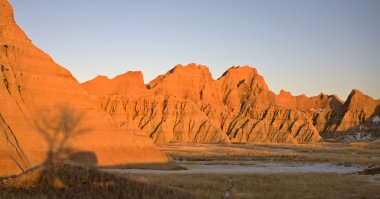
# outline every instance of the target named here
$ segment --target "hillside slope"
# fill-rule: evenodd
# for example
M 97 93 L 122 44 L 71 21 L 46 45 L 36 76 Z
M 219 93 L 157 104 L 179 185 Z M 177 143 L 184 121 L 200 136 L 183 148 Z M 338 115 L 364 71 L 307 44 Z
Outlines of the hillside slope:
M 36 47 L 15 22 L 11 5 L 5 0 L 0 0 L 0 79 L 0 96 L 1 100 L 0 107 L 0 164 L 0 176 L 16 174 L 26 170 L 45 161 L 48 153 L 51 148 L 57 147 L 54 142 L 62 142 L 58 136 L 53 140 L 48 140 L 46 136 L 51 131 L 57 132 L 66 131 L 78 131 L 83 132 L 70 140 L 69 144 L 71 153 L 84 152 L 94 154 L 98 166 L 148 163 L 164 163 L 169 161 L 168 157 L 157 149 L 151 141 L 142 136 L 135 135 L 133 131 L 115 129 L 110 126 L 103 115 L 99 114 L 89 96 L 69 71 L 55 63 L 48 55 Z M 40 126 L 47 127 L 41 130 Z M 48 129 L 54 126 L 55 129 Z M 59 121 L 63 121 L 61 126 Z M 139 155 L 144 152 L 144 156 Z M 55 116 L 63 116 L 58 118 Z

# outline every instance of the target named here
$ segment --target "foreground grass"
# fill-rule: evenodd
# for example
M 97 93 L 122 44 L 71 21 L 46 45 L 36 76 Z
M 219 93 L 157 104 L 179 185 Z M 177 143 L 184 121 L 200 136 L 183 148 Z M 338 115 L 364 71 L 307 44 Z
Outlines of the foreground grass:
M 220 199 L 228 189 L 230 178 L 232 181 L 232 188 L 230 194 L 230 198 L 237 199 L 262 198 L 271 198 L 275 199 L 280 198 L 290 199 L 299 198 L 324 198 L 329 199 L 352 198 L 380 198 L 380 184 L 373 181 L 374 177 L 356 175 L 320 174 L 316 173 L 310 174 L 296 174 L 247 174 L 241 175 L 219 174 L 181 174 L 159 175 L 141 175 L 127 174 L 126 177 L 142 182 L 165 185 L 166 186 L 188 191 L 204 198 L 215 199 Z
M 343 175 L 326 173 L 287 173 L 235 174 L 173 174 L 151 175 L 123 174 L 113 175 L 95 169 L 63 165 L 53 168 L 40 168 L 0 184 L 0 198 L 38 198 L 108 198 L 149 199 L 194 198 L 219 199 L 229 190 L 230 199 L 267 198 L 325 198 L 329 199 L 342 198 L 380 198 L 380 179 L 379 175 L 372 177 L 364 175 L 347 174 Z M 380 142 L 359 142 L 357 143 L 325 143 L 302 145 L 251 144 L 243 145 L 198 145 L 162 146 L 161 148 L 175 159 L 192 161 L 199 160 L 219 164 L 235 164 L 237 160 L 242 164 L 250 163 L 246 160 L 275 161 L 280 161 L 288 163 L 311 162 L 327 162 L 339 164 L 362 164 L 372 166 L 380 165 Z M 370 174 L 378 174 L 378 167 L 370 167 L 373 168 L 361 173 Z M 181 169 L 177 165 L 175 169 Z
M 154 199 L 172 199 L 176 198 L 187 199 L 195 198 L 218 199 L 223 196 L 232 184 L 229 194 L 231 199 L 266 198 L 324 198 L 328 199 L 343 198 L 380 198 L 380 176 L 357 175 L 349 174 L 343 175 L 322 173 L 300 174 L 296 173 L 256 174 L 187 174 L 152 175 L 120 174 L 116 176 L 93 169 L 69 166 L 61 166 L 56 168 L 44 169 L 38 169 L 10 180 L 0 185 L 0 198 L 9 198 L 13 199 L 30 198 L 103 198 Z
M 201 198 L 187 191 L 173 187 L 169 187 L 142 182 L 138 182 L 134 180 L 118 177 L 111 174 L 104 173 L 95 169 L 76 167 L 66 165 L 57 167 L 45 169 L 38 169 L 27 173 L 10 180 L 5 183 L 0 184 L 0 198 L 15 199 L 34 198 L 38 199 L 47 198 L 115 198 L 141 199 L 184 198 L 184 199 Z

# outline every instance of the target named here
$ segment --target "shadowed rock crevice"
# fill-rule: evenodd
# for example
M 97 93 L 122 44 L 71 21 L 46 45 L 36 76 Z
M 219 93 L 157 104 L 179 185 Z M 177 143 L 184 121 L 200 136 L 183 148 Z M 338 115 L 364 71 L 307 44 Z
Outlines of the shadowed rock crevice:
M 333 110 L 330 118 L 328 118 L 325 129 L 322 133 L 324 137 L 332 139 L 338 138 L 343 139 L 356 135 L 360 137 L 371 137 L 374 139 L 379 137 L 377 127 L 373 125 L 372 119 L 378 115 L 380 115 L 380 112 L 378 108 L 380 105 L 380 100 L 375 100 L 371 97 L 364 94 L 361 91 L 354 89 L 350 94 L 347 100 L 344 104 L 341 109 Z
M 8 154 L 14 164 L 16 164 L 19 169 L 24 172 L 25 171 L 30 167 L 30 164 L 28 160 L 14 133 L 10 127 L 6 122 L 4 118 L 0 112 L 0 126 L 2 130 L 3 136 L 4 139 L 5 137 L 5 141 L 1 141 L 0 143 L 3 149 L 4 148 L 9 148 L 4 150 L 9 152 L 8 153 Z

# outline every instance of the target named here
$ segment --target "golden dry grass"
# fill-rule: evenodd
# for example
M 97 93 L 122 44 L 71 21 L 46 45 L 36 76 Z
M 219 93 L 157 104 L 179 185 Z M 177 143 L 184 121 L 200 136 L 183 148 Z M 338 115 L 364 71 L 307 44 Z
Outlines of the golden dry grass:
M 17 177 L 8 181 L 4 184 L 0 184 L 0 198 L 15 199 L 34 198 L 38 199 L 47 198 L 117 198 L 140 199 L 183 198 L 189 199 L 198 198 L 194 194 L 177 188 L 140 182 L 108 174 L 95 169 L 69 166 L 65 165 L 48 169 L 38 169 Z
M 239 144 L 227 145 L 188 145 L 180 146 L 174 145 L 160 146 L 161 149 L 177 160 L 200 161 L 241 161 L 244 165 L 244 161 L 276 161 L 297 163 L 298 162 L 305 163 L 329 162 L 335 164 L 357 164 L 373 166 L 380 165 L 380 141 L 375 141 L 373 142 L 337 143 L 298 144 L 249 144 L 243 145 Z
M 184 190 L 189 191 L 204 198 L 214 199 L 218 199 L 222 197 L 228 188 L 229 180 L 231 177 L 233 185 L 230 198 L 235 199 L 266 198 L 270 199 L 285 198 L 283 199 L 306 198 L 321 198 L 330 199 L 353 198 L 380 198 L 380 185 L 370 181 L 371 180 L 369 176 L 352 175 L 324 174 L 315 173 L 311 174 L 296 174 L 248 174 L 240 175 L 236 174 L 232 175 L 228 174 L 181 174 L 159 175 L 139 175 L 129 174 L 124 176 L 148 183 L 159 184 Z
M 328 199 L 343 198 L 379 198 L 380 194 L 380 178 L 377 182 L 371 182 L 370 177 L 357 175 L 319 174 L 246 174 L 242 175 L 236 174 L 181 174 L 159 175 L 145 175 L 127 174 L 119 177 L 92 169 L 68 166 L 64 166 L 56 169 L 55 171 L 39 169 L 20 176 L 9 181 L 5 184 L 0 185 L 0 198 L 79 198 L 144 198 L 148 199 L 169 198 L 195 198 L 218 199 L 223 195 L 228 188 L 230 177 L 232 180 L 231 198 L 237 199 L 256 198 L 324 198 Z
M 117 176 L 94 169 L 70 166 L 65 165 L 54 169 L 39 169 L 27 173 L 9 181 L 5 184 L 0 184 L 0 198 L 118 198 L 144 198 L 148 199 L 169 198 L 195 198 L 220 199 L 228 189 L 230 179 L 232 180 L 231 199 L 266 198 L 325 198 L 329 199 L 342 198 L 380 198 L 380 180 L 378 175 L 374 177 L 350 174 L 308 173 L 280 173 L 272 174 L 268 173 L 254 174 L 167 174 L 155 175 L 119 174 L 123 176 Z M 199 145 L 161 146 L 161 148 L 174 158 L 188 161 L 203 160 L 209 164 L 227 164 L 239 162 L 247 165 L 250 161 L 281 161 L 286 163 L 311 162 L 328 162 L 336 164 L 351 164 L 380 165 L 380 142 L 357 142 L 355 143 L 323 143 L 302 145 L 280 144 L 214 145 Z M 180 169 L 175 163 L 173 168 Z

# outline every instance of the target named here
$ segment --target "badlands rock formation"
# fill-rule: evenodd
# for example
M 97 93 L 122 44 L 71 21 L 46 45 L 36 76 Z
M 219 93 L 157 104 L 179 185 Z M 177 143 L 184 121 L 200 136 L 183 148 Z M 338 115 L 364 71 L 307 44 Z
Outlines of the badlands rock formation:
M 276 96 L 277 103 L 281 106 L 293 109 L 301 110 L 309 113 L 313 119 L 313 123 L 324 138 L 331 139 L 338 138 L 347 139 L 347 135 L 351 139 L 359 139 L 366 138 L 368 139 L 380 137 L 380 124 L 376 123 L 374 119 L 376 116 L 380 117 L 380 100 L 375 100 L 371 97 L 364 94 L 355 88 L 350 94 L 345 102 L 344 102 L 334 95 L 329 96 L 322 93 L 318 96 L 311 97 L 309 98 L 303 95 L 297 96 L 292 96 L 289 92 L 281 91 L 279 95 Z
M 331 138 L 346 136 L 344 135 L 348 134 L 355 137 L 355 136 L 359 139 L 367 137 L 371 138 L 380 138 L 380 122 L 376 122 L 376 117 L 380 117 L 380 100 L 375 100 L 371 97 L 362 93 L 361 91 L 355 89 L 349 94 L 348 98 L 341 108 L 333 110 L 333 111 L 323 132 L 326 137 L 333 137 Z
M 304 113 L 300 111 L 277 106 L 275 94 L 270 90 L 265 82 L 263 77 L 258 74 L 257 70 L 248 66 L 241 67 L 233 67 L 227 70 L 217 81 L 222 93 L 222 101 L 232 114 L 232 120 L 224 122 L 227 127 L 225 131 L 233 142 L 261 142 L 292 143 L 315 142 L 321 139 L 318 132 L 314 127 L 309 117 Z
M 171 70 L 148 83 L 145 87 L 141 75 L 138 81 L 131 81 L 132 77 L 124 75 L 124 80 L 119 80 L 119 76 L 111 80 L 105 77 L 98 77 L 83 84 L 84 88 L 91 94 L 98 105 L 100 111 L 110 116 L 111 123 L 118 128 L 135 129 L 142 129 L 145 136 L 151 137 L 157 144 L 172 143 L 219 143 L 242 142 L 303 143 L 315 142 L 321 140 L 321 136 L 325 138 L 335 138 L 355 132 L 364 132 L 365 136 L 370 132 L 378 132 L 380 123 L 374 126 L 372 120 L 377 114 L 380 118 L 379 100 L 375 100 L 357 90 L 353 91 L 345 103 L 335 95 L 327 95 L 322 93 L 318 96 L 308 97 L 304 95 L 294 96 L 289 92 L 283 90 L 277 95 L 270 91 L 262 76 L 258 74 L 257 70 L 249 66 L 231 67 L 218 79 L 214 81 L 207 66 L 192 64 L 185 66 L 177 65 Z M 116 82 L 133 82 L 134 89 L 129 89 L 132 83 L 120 84 Z M 103 90 L 112 90 L 112 92 L 103 92 Z M 107 83 L 103 83 L 103 79 L 107 79 Z M 103 85 L 109 85 L 106 89 Z
M 89 93 L 93 94 L 100 110 L 110 116 L 111 121 L 117 128 L 138 129 L 143 130 L 146 136 L 152 137 L 157 144 L 172 143 L 204 143 L 259 142 L 292 143 L 315 142 L 321 139 L 317 130 L 313 125 L 312 119 L 308 113 L 294 109 L 278 106 L 276 102 L 276 95 L 270 91 L 262 76 L 261 77 L 255 69 L 248 66 L 230 68 L 224 75 L 217 80 L 213 79 L 207 67 L 202 65 L 190 64 L 186 66 L 176 65 L 173 69 L 151 81 L 146 87 L 145 91 L 140 93 L 99 95 L 101 88 L 89 87 L 89 85 L 97 85 L 101 83 L 100 79 L 96 78 L 83 84 Z M 142 81 L 138 87 L 143 87 Z M 108 89 L 113 90 L 113 86 Z
M 112 128 L 103 116 L 94 108 L 89 96 L 86 92 L 67 70 L 58 65 L 45 53 L 36 47 L 15 22 L 11 5 L 5 0 L 0 0 L 0 96 L 1 100 L 0 107 L 0 176 L 5 175 L 17 174 L 45 161 L 49 143 L 45 141 L 40 129 L 36 128 L 42 115 L 59 111 L 61 107 L 66 107 L 74 114 L 80 113 L 83 117 L 79 127 L 87 130 L 70 141 L 71 151 L 93 153 L 99 166 L 132 164 L 149 163 L 162 163 L 170 161 L 167 156 L 155 148 L 154 144 L 148 139 L 140 135 L 138 128 L 128 131 Z M 127 93 L 116 85 L 121 84 L 129 90 L 140 88 L 134 87 L 128 87 L 128 82 L 122 81 L 113 86 L 121 93 Z M 115 94 L 113 90 L 106 89 L 97 94 Z M 138 75 L 125 75 L 134 82 Z M 66 115 L 65 119 L 70 117 Z
M 136 72 L 130 71 L 124 74 L 119 75 L 112 79 L 108 79 L 108 77 L 104 76 L 97 76 L 93 81 L 87 82 L 82 84 L 85 89 L 91 93 L 95 95 L 126 95 L 131 97 L 139 95 L 143 95 L 147 93 L 146 87 L 144 84 L 143 76 L 141 72 Z

